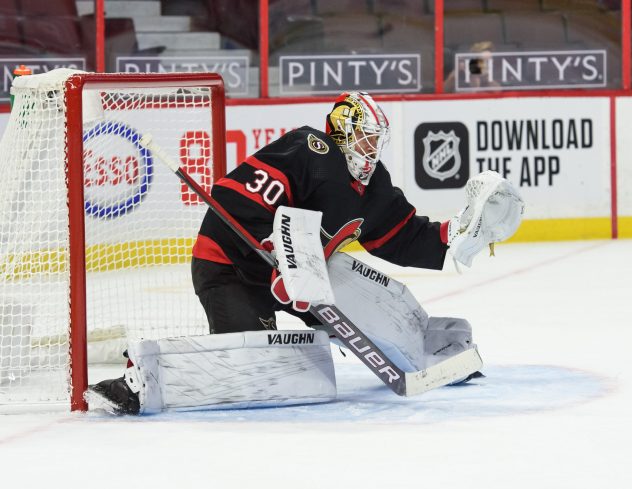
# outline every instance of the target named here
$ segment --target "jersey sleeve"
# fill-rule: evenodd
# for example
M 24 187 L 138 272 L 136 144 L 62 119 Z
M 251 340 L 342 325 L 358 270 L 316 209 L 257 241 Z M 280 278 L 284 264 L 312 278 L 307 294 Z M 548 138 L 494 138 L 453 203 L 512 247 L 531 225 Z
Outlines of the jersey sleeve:
M 304 174 L 304 151 L 302 141 L 293 134 L 289 134 L 274 143 L 267 146 L 260 151 L 248 157 L 234 170 L 225 177 L 218 180 L 213 186 L 212 195 L 237 221 L 259 241 L 264 239 L 270 235 L 275 212 L 280 205 L 295 206 L 296 198 L 305 192 Z
M 275 212 L 280 205 L 293 206 L 302 199 L 303 195 L 311 191 L 312 181 L 306 173 L 307 166 L 304 136 L 296 132 L 291 132 L 248 157 L 236 168 L 213 184 L 211 195 L 231 216 L 239 224 L 259 242 L 268 237 L 272 232 Z M 226 255 L 221 257 L 224 261 L 235 265 L 246 274 L 250 275 L 249 281 L 257 283 L 262 282 L 265 276 L 269 276 L 270 268 L 248 245 L 209 211 L 206 215 L 200 230 L 200 235 L 213 240 L 216 249 L 215 255 Z
M 431 221 L 427 216 L 416 215 L 416 210 L 407 200 L 399 188 L 392 186 L 388 172 L 384 171 L 386 175 L 380 174 L 379 196 L 373 196 L 379 203 L 381 218 L 375 228 L 370 230 L 360 241 L 364 248 L 373 255 L 398 265 L 440 270 L 442 269 L 448 247 L 442 241 L 440 235 L 440 223 Z

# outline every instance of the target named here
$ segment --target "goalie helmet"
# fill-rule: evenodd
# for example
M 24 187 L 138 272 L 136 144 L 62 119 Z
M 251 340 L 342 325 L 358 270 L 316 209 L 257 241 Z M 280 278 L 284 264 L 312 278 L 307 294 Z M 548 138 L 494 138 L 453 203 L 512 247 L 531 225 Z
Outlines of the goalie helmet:
M 388 120 L 382 110 L 366 92 L 344 93 L 337 98 L 331 113 L 327 114 L 326 125 L 326 132 L 340 148 L 345 156 L 349 171 L 354 178 L 367 186 L 381 156 L 381 152 L 389 139 L 390 131 Z

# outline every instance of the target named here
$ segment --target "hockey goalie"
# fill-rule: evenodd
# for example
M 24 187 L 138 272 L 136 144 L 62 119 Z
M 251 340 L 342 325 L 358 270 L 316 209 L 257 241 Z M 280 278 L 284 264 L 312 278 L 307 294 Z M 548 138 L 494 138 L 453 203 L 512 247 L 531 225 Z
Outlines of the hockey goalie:
M 203 221 L 192 254 L 192 277 L 194 288 L 209 321 L 209 335 L 141 341 L 128 345 L 129 363 L 123 377 L 93 384 L 85 395 L 90 402 L 114 413 L 136 414 L 230 406 L 275 405 L 328 401 L 336 397 L 335 375 L 328 338 L 350 341 L 315 314 L 314 304 L 332 304 L 402 372 L 426 372 L 474 348 L 471 325 L 464 319 L 429 317 L 405 286 L 352 256 L 338 251 L 349 242 L 358 241 L 369 253 L 400 266 L 441 270 L 449 250 L 454 260 L 468 266 L 482 249 L 513 236 L 521 221 L 525 205 L 513 186 L 495 172 L 485 172 L 467 181 L 464 209 L 447 222 L 434 222 L 417 212 L 393 183 L 380 157 L 389 139 L 390 125 L 383 111 L 367 93 L 353 92 L 339 95 L 326 119 L 326 132 L 305 126 L 289 132 L 249 157 L 233 171 L 215 183 L 207 203 L 211 206 Z M 283 310 L 301 319 L 311 330 L 277 331 L 275 313 Z M 470 369 L 453 381 L 465 381 L 479 373 Z M 273 257 L 275 268 L 261 258 L 262 254 Z

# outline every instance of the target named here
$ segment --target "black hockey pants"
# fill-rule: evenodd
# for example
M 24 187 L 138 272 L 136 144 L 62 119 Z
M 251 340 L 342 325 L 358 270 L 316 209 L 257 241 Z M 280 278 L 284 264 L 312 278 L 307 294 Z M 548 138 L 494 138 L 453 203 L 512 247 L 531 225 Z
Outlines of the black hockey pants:
M 208 319 L 211 334 L 249 331 L 271 329 L 276 329 L 276 311 L 283 310 L 299 318 L 308 325 L 313 324 L 315 320 L 310 313 L 298 313 L 289 306 L 281 305 L 273 296 L 268 285 L 259 285 L 248 283 L 239 276 L 232 265 L 221 264 L 193 257 L 191 267 L 194 290 L 204 309 Z

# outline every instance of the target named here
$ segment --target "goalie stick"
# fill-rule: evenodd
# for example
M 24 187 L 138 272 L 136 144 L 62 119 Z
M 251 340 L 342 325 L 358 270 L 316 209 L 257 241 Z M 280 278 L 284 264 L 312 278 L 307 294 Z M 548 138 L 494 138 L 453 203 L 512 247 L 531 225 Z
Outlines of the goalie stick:
M 415 372 L 405 372 L 394 364 L 358 327 L 333 304 L 310 305 L 310 313 L 325 327 L 329 330 L 371 370 L 385 384 L 395 393 L 401 396 L 413 396 L 454 382 L 465 378 L 482 367 L 482 361 L 476 347 L 469 349 L 426 369 Z M 212 197 L 154 141 L 150 134 L 144 134 L 139 143 L 153 153 L 167 166 L 193 191 L 202 199 L 217 216 L 267 263 L 275 269 L 278 265 L 276 259 Z

